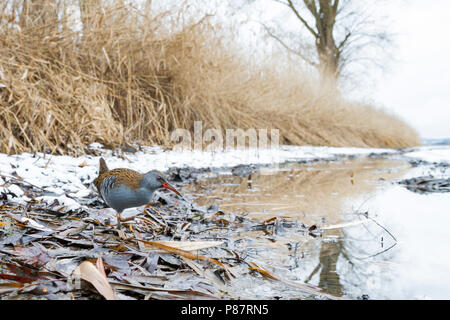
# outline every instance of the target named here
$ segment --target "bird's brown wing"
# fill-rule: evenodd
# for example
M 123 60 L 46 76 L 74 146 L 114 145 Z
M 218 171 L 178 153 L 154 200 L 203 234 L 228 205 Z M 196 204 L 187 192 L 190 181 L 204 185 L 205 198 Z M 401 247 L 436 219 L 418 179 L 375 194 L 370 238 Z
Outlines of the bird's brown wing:
M 120 168 L 116 169 L 110 170 L 99 175 L 99 177 L 94 180 L 94 184 L 99 191 L 102 183 L 105 178 L 113 176 L 117 178 L 115 182 L 116 185 L 124 184 L 130 188 L 135 189 L 139 187 L 142 179 L 144 175 L 136 171 L 130 169 L 124 168 Z

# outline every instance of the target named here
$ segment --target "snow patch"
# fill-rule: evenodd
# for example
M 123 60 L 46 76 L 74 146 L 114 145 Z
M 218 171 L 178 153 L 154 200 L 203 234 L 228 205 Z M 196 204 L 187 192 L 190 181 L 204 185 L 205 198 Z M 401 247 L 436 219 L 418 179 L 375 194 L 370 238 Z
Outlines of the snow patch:
M 62 206 L 63 209 L 62 212 L 66 212 L 76 210 L 82 207 L 81 206 L 76 200 L 67 197 L 67 196 L 63 195 L 61 196 L 44 196 L 36 198 L 36 199 L 45 203 L 49 205 L 49 206 L 53 205 Z
M 434 163 L 450 163 L 450 146 L 429 146 L 425 147 L 414 149 L 410 152 L 404 154 L 405 157 L 421 160 Z
M 170 167 L 217 168 L 228 168 L 240 165 L 275 164 L 290 161 L 332 160 L 342 156 L 368 156 L 372 154 L 387 154 L 392 157 L 411 158 L 416 158 L 434 162 L 450 162 L 450 146 L 421 147 L 412 149 L 403 155 L 398 149 L 316 147 L 312 146 L 281 146 L 277 149 L 236 149 L 217 152 L 210 152 L 195 150 L 165 150 L 159 146 L 143 147 L 141 151 L 131 154 L 127 154 L 125 158 L 116 157 L 111 150 L 102 150 L 102 144 L 94 143 L 89 146 L 100 150 L 110 169 L 122 167 L 129 168 L 142 172 L 153 170 L 167 171 Z M 52 156 L 40 153 L 35 154 L 24 153 L 13 155 L 0 154 L 0 172 L 5 177 L 0 180 L 0 185 L 14 181 L 10 176 L 17 175 L 28 183 L 44 190 L 46 194 L 39 199 L 52 206 L 56 201 L 67 210 L 76 210 L 82 206 L 76 199 L 80 200 L 96 192 L 95 187 L 91 184 L 98 174 L 99 157 L 90 155 L 81 157 L 59 156 Z M 7 190 L 19 197 L 14 200 L 24 202 L 30 200 L 19 186 L 12 184 L 7 187 L 0 187 L 0 192 Z

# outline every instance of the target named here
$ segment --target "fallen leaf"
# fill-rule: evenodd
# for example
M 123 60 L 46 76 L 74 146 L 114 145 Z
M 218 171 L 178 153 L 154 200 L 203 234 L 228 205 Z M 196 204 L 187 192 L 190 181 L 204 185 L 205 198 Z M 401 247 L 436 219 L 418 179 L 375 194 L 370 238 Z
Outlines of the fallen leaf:
M 103 295 L 106 300 L 115 300 L 115 295 L 113 290 L 111 286 L 103 274 L 98 270 L 94 264 L 88 261 L 84 261 L 76 268 L 74 272 L 75 276 L 79 276 L 80 278 L 85 280 L 91 283 L 97 290 L 101 295 Z
M 16 281 L 22 283 L 30 283 L 34 281 L 35 280 L 34 278 L 18 276 L 14 275 L 2 274 L 0 274 L 0 279 Z
M 213 271 L 206 269 L 205 269 L 199 264 L 192 260 L 185 257 L 181 257 L 181 259 L 199 275 L 211 281 L 214 285 L 220 289 L 224 290 L 225 289 L 225 285 L 224 284 L 223 279 L 219 279 L 217 275 L 215 275 Z
M 15 215 L 11 213 L 6 213 L 4 214 L 13 219 L 27 227 L 30 227 L 37 230 L 42 231 L 53 231 L 52 229 L 46 226 L 45 225 L 34 220 L 29 218 L 16 215 Z
M 278 217 L 273 217 L 265 220 L 264 221 L 263 223 L 266 224 L 275 223 L 277 218 Z
M 173 294 L 183 294 L 187 295 L 191 299 L 195 298 L 212 299 L 218 299 L 218 297 L 213 295 L 189 289 L 164 288 L 159 287 L 147 286 L 129 284 L 112 281 L 111 283 L 114 288 L 119 289 L 126 289 L 124 290 L 136 289 L 148 291 L 154 291 L 162 293 L 165 292 Z
M 169 246 L 173 248 L 179 249 L 187 251 L 194 251 L 217 246 L 222 244 L 224 242 L 222 241 L 150 241 L 151 243 L 156 244 L 161 244 L 165 246 Z M 151 247 L 153 245 L 146 243 L 147 244 Z
M 343 223 L 333 225 L 325 226 L 321 227 L 322 230 L 327 230 L 343 228 L 350 226 L 353 226 L 366 223 L 367 222 L 371 220 L 356 220 L 354 221 Z
M 274 280 L 280 280 L 279 278 L 271 274 L 271 273 L 264 269 L 260 267 L 255 263 L 254 262 L 250 262 L 251 267 L 248 269 L 252 270 L 257 271 L 266 277 L 271 279 Z
M 79 163 L 79 167 L 85 167 L 87 164 L 86 160 L 84 161 L 80 164 Z
M 24 286 L 24 284 L 23 283 L 19 283 L 15 282 L 14 283 L 8 282 L 2 282 L 1 284 L 0 282 L 0 287 L 5 287 L 20 288 Z
M 210 258 L 193 253 L 186 250 L 180 249 L 175 247 L 178 241 L 149 241 L 136 239 L 139 241 L 141 241 L 150 246 L 145 246 L 150 248 L 155 247 L 171 253 L 177 254 L 184 257 L 194 260 L 201 260 L 213 263 L 225 269 L 227 268 L 220 262 L 214 258 Z M 196 246 L 203 248 L 210 247 L 211 245 L 205 247 L 205 245 L 203 242 L 203 246 Z M 218 243 L 216 242 L 209 242 L 212 243 Z M 169 242 L 172 245 L 168 245 Z M 189 249 L 193 250 L 192 247 Z M 180 241 L 179 243 L 184 243 Z M 188 243 L 190 242 L 185 242 Z
M 96 262 L 97 269 L 99 270 L 106 280 L 107 277 L 106 274 L 104 267 L 103 261 L 101 257 L 98 257 L 97 261 Z

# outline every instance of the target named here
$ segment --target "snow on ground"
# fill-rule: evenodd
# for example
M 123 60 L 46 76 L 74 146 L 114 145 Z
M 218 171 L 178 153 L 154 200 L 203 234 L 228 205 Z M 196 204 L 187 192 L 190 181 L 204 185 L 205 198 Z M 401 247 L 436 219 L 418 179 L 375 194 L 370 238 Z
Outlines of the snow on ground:
M 159 147 L 147 147 L 142 151 L 133 154 L 127 153 L 125 158 L 113 156 L 111 151 L 105 150 L 103 156 L 110 168 L 125 167 L 131 168 L 141 172 L 145 172 L 153 169 L 165 171 L 171 167 L 186 167 L 203 168 L 212 167 L 216 168 L 231 167 L 241 164 L 262 164 L 279 163 L 287 161 L 293 161 L 319 159 L 332 159 L 340 155 L 366 155 L 373 153 L 396 152 L 391 149 L 336 148 L 325 147 L 295 146 L 281 146 L 278 150 L 262 149 L 231 150 L 220 152 L 206 152 L 194 150 L 176 151 L 166 151 Z M 40 153 L 34 155 L 27 153 L 15 155 L 0 154 L 0 173 L 11 175 L 15 173 L 28 182 L 41 188 L 47 188 L 49 192 L 57 193 L 64 193 L 61 191 L 76 192 L 86 189 L 84 184 L 92 182 L 97 175 L 98 169 L 99 157 L 91 156 L 78 157 L 45 155 Z M 56 186 L 64 190 L 51 188 Z
M 416 148 L 411 151 L 404 154 L 405 157 L 414 159 L 421 160 L 433 163 L 450 163 L 450 146 L 423 146 L 425 147 Z
M 91 144 L 91 149 L 100 149 L 110 169 L 124 167 L 143 172 L 155 169 L 165 171 L 172 167 L 217 168 L 229 168 L 241 164 L 275 164 L 290 161 L 335 159 L 340 156 L 366 156 L 373 153 L 377 154 L 386 153 L 396 157 L 400 155 L 398 150 L 390 149 L 344 148 L 301 146 L 282 146 L 278 149 L 237 149 L 219 152 L 205 152 L 197 150 L 168 151 L 158 147 L 146 147 L 141 151 L 134 153 L 126 153 L 123 157 L 115 156 L 111 150 L 101 150 L 100 144 Z M 6 193 L 18 203 L 23 203 L 29 200 L 19 186 L 7 176 L 14 175 L 35 186 L 44 189 L 46 196 L 36 199 L 52 205 L 56 200 L 68 210 L 78 209 L 80 205 L 75 199 L 85 198 L 95 191 L 91 183 L 98 175 L 99 156 L 72 157 L 68 156 L 54 156 L 40 153 L 34 154 L 25 153 L 14 155 L 0 154 L 0 193 Z M 450 148 L 438 147 L 424 147 L 414 149 L 410 152 L 405 154 L 406 157 L 450 162 Z

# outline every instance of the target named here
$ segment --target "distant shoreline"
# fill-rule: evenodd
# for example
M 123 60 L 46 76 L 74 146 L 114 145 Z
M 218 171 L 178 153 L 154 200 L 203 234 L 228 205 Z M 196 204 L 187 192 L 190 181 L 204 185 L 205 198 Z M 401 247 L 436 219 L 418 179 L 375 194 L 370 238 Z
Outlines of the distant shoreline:
M 450 145 L 450 138 L 425 138 L 421 140 L 424 146 L 428 145 L 432 146 L 433 145 Z

